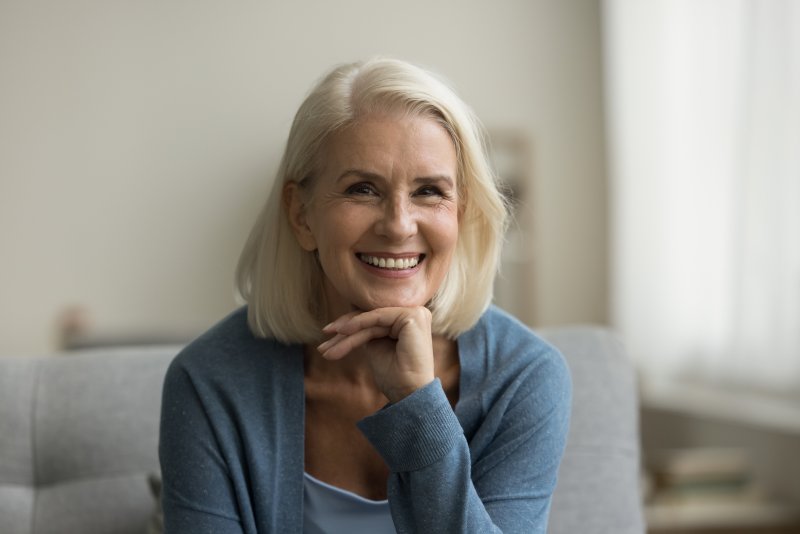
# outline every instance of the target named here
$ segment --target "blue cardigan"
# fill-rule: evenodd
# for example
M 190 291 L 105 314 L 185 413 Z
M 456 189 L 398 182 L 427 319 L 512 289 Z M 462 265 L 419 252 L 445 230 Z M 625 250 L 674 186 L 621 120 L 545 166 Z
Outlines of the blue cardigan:
M 357 424 L 391 469 L 387 492 L 397 532 L 449 533 L 464 532 L 505 532 L 544 533 L 558 466 L 565 446 L 571 402 L 571 380 L 562 355 L 513 318 L 496 308 L 490 308 L 473 328 L 457 338 L 461 366 L 459 399 L 453 411 L 438 379 L 395 404 L 390 404 Z M 303 532 L 304 423 L 303 347 L 254 337 L 247 326 L 246 308 L 240 308 L 185 348 L 171 364 L 164 383 L 159 450 L 164 485 L 162 494 L 166 533 L 250 534 Z

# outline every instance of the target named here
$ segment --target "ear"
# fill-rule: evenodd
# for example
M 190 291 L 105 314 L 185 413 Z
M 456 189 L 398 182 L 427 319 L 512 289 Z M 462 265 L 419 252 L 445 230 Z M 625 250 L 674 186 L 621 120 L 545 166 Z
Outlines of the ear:
M 310 252 L 317 249 L 316 240 L 308 223 L 306 212 L 305 193 L 297 182 L 290 181 L 285 184 L 283 190 L 283 201 L 290 225 L 298 242 L 303 249 Z

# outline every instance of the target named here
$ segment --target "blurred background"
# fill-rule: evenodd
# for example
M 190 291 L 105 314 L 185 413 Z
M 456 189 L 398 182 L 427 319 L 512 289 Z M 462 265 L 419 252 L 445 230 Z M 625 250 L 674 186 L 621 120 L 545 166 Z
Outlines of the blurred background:
M 619 332 L 640 374 L 644 487 L 652 532 L 796 532 L 800 495 L 800 3 L 789 0 L 611 1 L 440 1 L 169 2 L 31 1 L 1 0 L 0 15 L 0 356 L 38 355 L 90 346 L 187 342 L 234 308 L 233 271 L 246 235 L 270 187 L 294 112 L 316 79 L 333 65 L 379 54 L 404 58 L 440 73 L 475 110 L 491 135 L 493 162 L 515 196 L 516 224 L 510 229 L 496 300 L 533 327 L 583 323 L 609 326 Z

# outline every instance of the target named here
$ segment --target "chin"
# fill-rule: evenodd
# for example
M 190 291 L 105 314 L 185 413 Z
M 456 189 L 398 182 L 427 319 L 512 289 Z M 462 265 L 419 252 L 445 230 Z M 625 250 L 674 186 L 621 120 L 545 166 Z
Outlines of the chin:
M 367 311 L 380 308 L 393 307 L 414 307 L 426 305 L 431 299 L 392 297 L 384 297 L 375 299 L 374 298 L 359 302 L 358 300 L 353 306 L 357 309 Z

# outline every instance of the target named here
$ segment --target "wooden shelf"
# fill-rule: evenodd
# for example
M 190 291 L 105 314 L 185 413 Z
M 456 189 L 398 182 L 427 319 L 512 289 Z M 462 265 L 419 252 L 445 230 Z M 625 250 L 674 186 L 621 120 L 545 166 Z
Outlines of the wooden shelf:
M 644 510 L 649 531 L 681 532 L 703 530 L 750 529 L 800 527 L 800 509 L 794 506 L 775 503 L 715 502 L 669 505 L 647 505 Z
M 644 376 L 640 381 L 642 407 L 665 410 L 737 423 L 741 423 L 792 434 L 800 436 L 800 397 L 781 396 L 740 389 L 715 387 L 697 383 L 682 382 L 672 379 L 661 379 Z

